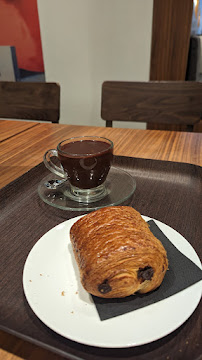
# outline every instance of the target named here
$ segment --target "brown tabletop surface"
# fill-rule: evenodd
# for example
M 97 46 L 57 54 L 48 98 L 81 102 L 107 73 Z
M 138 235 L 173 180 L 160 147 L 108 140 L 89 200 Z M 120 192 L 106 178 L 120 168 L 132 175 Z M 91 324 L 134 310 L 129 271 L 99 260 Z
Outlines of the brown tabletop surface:
M 97 135 L 109 138 L 114 142 L 114 154 L 119 155 L 160 160 L 164 160 L 190 163 L 202 166 L 202 134 L 198 133 L 192 133 L 168 131 L 144 130 L 82 126 L 54 124 L 20 121 L 0 120 L 0 186 L 2 187 L 9 183 L 42 161 L 45 151 L 51 148 L 55 148 L 60 141 L 69 137 L 85 135 Z M 27 342 L 19 339 L 13 335 L 5 333 L 1 331 L 0 352 L 0 359 L 7 360 L 27 359 L 34 360 L 47 359 L 51 360 L 56 359 L 60 359 L 61 357 Z
M 14 121 L 0 120 L 0 142 L 1 142 L 16 135 L 17 134 L 21 133 L 30 128 L 32 128 L 39 124 L 39 123 L 31 121 Z

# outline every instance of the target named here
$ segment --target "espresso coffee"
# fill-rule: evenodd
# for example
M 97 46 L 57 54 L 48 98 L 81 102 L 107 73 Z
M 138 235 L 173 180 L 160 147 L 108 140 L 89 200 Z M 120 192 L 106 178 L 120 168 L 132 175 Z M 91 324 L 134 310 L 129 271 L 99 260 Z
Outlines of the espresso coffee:
M 96 187 L 100 185 L 105 181 L 110 168 L 113 156 L 113 149 L 109 143 L 103 141 L 97 140 L 87 140 L 75 141 L 77 140 L 67 143 L 61 144 L 58 150 L 58 156 L 71 184 L 72 185 L 81 189 L 91 189 Z

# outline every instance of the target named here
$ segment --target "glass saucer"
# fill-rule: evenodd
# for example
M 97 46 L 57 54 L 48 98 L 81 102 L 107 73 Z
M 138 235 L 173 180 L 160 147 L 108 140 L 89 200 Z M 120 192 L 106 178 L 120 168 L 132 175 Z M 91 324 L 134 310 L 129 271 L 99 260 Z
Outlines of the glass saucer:
M 136 187 L 136 183 L 134 178 L 130 174 L 123 170 L 119 168 L 111 167 L 109 173 L 105 182 L 105 189 L 106 187 L 105 195 L 102 199 L 88 204 L 79 202 L 73 200 L 73 196 L 70 192 L 68 181 L 63 180 L 57 176 L 51 173 L 42 180 L 39 184 L 38 189 L 38 193 L 41 199 L 47 204 L 52 206 L 63 210 L 80 211 L 91 211 L 96 210 L 103 207 L 121 204 L 131 199 L 135 191 Z

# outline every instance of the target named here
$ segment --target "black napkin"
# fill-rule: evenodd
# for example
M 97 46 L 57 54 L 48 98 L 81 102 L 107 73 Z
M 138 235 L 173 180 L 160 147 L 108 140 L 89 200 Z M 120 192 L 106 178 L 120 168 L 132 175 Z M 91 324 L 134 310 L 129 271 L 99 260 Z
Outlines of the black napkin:
M 145 294 L 137 294 L 121 299 L 105 299 L 93 296 L 93 299 L 97 309 L 100 319 L 105 320 L 136 310 L 157 302 L 177 293 L 186 288 L 194 284 L 202 279 L 202 273 L 201 269 L 179 251 L 169 240 L 152 219 L 148 223 L 153 234 L 161 241 L 167 252 L 167 256 L 169 261 L 169 268 L 160 287 L 152 292 Z

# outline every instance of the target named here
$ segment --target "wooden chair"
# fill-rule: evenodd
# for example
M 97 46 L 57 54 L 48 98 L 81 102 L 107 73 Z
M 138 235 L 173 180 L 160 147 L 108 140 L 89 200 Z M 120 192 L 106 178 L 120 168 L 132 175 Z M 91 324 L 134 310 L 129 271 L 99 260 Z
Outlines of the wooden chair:
M 202 111 L 202 82 L 176 81 L 135 82 L 105 81 L 102 86 L 101 113 L 101 118 L 106 121 L 106 127 L 111 127 L 114 120 L 118 121 L 147 122 L 147 129 L 149 124 L 162 124 L 166 125 L 171 124 L 183 126 L 181 131 L 202 131 L 201 125 L 202 125 L 201 117 Z
M 60 87 L 57 83 L 37 82 L 12 82 L 2 81 L 0 84 L 0 118 L 11 119 L 41 120 L 55 123 L 59 123 L 60 109 Z

